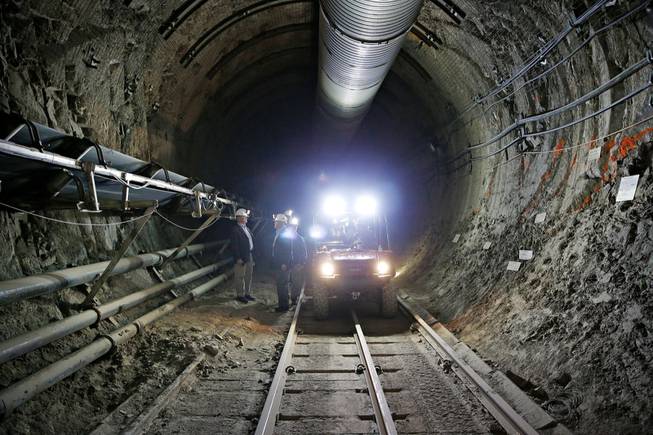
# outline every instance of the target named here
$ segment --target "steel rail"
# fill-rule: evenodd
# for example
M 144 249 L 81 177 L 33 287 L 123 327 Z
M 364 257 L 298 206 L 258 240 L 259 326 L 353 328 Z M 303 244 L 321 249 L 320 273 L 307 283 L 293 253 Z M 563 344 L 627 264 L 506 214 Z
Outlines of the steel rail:
M 95 165 L 94 172 L 96 175 L 112 179 L 129 184 L 135 183 L 139 187 L 156 188 L 162 190 L 181 194 L 193 197 L 198 196 L 203 199 L 210 197 L 207 193 L 199 191 L 195 191 L 191 189 L 165 181 L 138 175 L 101 165 Z M 54 153 L 20 145 L 1 139 L 0 140 L 0 153 L 40 162 L 68 169 L 82 171 L 82 165 L 80 161 Z M 225 204 L 234 204 L 234 202 L 226 198 L 216 197 L 217 200 Z
M 369 395 L 371 399 L 378 429 L 380 434 L 385 435 L 397 435 L 397 430 L 390 410 L 374 363 L 366 340 L 361 327 L 358 317 L 352 308 L 351 315 L 354 322 L 355 330 L 354 336 L 359 353 L 365 366 L 365 376 Z
M 38 394 L 85 367 L 142 332 L 146 326 L 171 312 L 180 306 L 206 293 L 228 278 L 234 272 L 230 271 L 218 276 L 197 287 L 186 294 L 178 297 L 138 318 L 126 325 L 106 335 L 102 335 L 90 344 L 54 363 L 11 385 L 0 392 L 0 418 L 11 412 Z
M 447 355 L 453 363 L 457 365 L 471 383 L 476 387 L 477 391 L 483 399 L 482 402 L 495 419 L 499 422 L 506 431 L 511 434 L 515 433 L 531 435 L 536 435 L 539 433 L 527 422 L 468 365 L 424 320 L 408 303 L 398 296 L 397 299 L 402 308 L 409 314 L 409 317 L 415 320 L 419 326 L 419 330 L 431 346 Z
M 105 319 L 137 306 L 146 301 L 152 299 L 178 287 L 189 283 L 217 271 L 221 267 L 230 263 L 232 259 L 227 259 L 216 263 L 168 280 L 145 289 L 135 292 L 93 308 L 48 324 L 40 328 L 12 337 L 0 343 L 0 364 L 7 362 L 46 345 L 56 340 L 95 324 Z
M 283 390 L 287 376 L 286 368 L 291 357 L 297 335 L 297 325 L 300 311 L 304 298 L 304 289 L 302 289 L 299 297 L 282 352 L 280 356 L 273 380 L 269 391 L 255 431 L 255 435 L 270 435 L 274 433 L 274 429 L 279 411 Z
M 73 267 L 43 274 L 29 276 L 0 282 L 0 305 L 5 305 L 19 300 L 55 292 L 61 289 L 87 283 L 98 277 L 106 268 L 110 262 L 109 260 L 81 266 Z M 175 248 L 123 258 L 117 263 L 110 276 L 117 275 L 138 269 L 160 264 L 174 252 Z M 206 251 L 214 249 L 225 241 L 202 244 L 195 244 L 178 253 L 175 260 Z

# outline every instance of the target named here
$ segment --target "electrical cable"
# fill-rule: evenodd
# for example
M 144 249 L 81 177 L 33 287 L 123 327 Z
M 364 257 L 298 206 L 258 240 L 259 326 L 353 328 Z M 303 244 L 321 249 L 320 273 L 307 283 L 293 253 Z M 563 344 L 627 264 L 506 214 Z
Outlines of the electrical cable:
M 542 59 L 562 42 L 573 29 L 587 21 L 606 4 L 609 0 L 599 0 L 587 10 L 579 17 L 575 20 L 569 23 L 560 33 L 550 40 L 542 47 L 510 77 L 491 90 L 482 97 L 478 98 L 460 113 L 454 121 L 461 117 L 466 113 L 478 106 L 487 99 L 496 95 L 510 85 L 516 80 L 528 72 Z
M 153 212 L 168 223 L 180 229 L 187 231 L 194 231 L 198 230 L 201 226 L 196 228 L 191 228 L 180 225 L 167 218 L 156 210 Z M 216 220 L 204 228 L 205 229 L 206 229 L 214 225 L 220 219 L 216 219 Z
M 568 62 L 574 55 L 587 45 L 597 36 L 609 30 L 621 22 L 640 11 L 650 4 L 651 0 L 646 0 L 631 10 L 625 13 L 599 29 L 591 33 L 589 37 L 576 47 L 566 56 L 546 70 L 534 77 L 526 81 L 511 92 L 487 106 L 482 112 L 466 121 L 458 127 L 450 131 L 452 133 L 461 129 L 487 113 L 490 109 L 514 95 L 519 91 L 539 80 L 547 76 L 554 70 L 561 65 Z M 462 116 L 451 122 L 450 126 L 456 123 Z
M 585 142 L 580 144 L 561 148 L 542 151 L 526 151 L 518 153 L 509 159 L 487 169 L 492 170 L 508 164 L 524 154 L 536 155 L 545 154 L 560 153 L 574 149 L 580 148 L 603 139 L 605 139 L 645 123 L 653 120 L 653 115 L 650 116 L 622 128 Z M 436 176 L 444 176 L 452 174 L 456 172 L 460 169 L 466 167 L 469 161 L 464 164 L 459 166 L 444 174 L 433 175 L 428 179 L 429 181 Z M 491 156 L 487 156 L 486 158 L 493 157 Z M 504 149 L 500 150 L 504 152 Z M 480 160 L 483 158 L 477 158 Z
M 22 212 L 35 217 L 54 222 L 64 224 L 76 226 L 106 227 L 118 226 L 139 220 L 150 216 L 153 212 L 127 220 L 118 222 L 104 223 L 84 223 L 68 221 L 49 217 L 32 212 L 7 204 L 3 202 L 0 202 L 0 205 L 14 210 L 20 212 Z

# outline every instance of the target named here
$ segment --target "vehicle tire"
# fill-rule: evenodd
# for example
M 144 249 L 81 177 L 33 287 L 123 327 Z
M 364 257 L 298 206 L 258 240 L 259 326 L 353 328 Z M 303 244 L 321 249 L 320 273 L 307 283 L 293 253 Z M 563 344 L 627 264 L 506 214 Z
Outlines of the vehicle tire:
M 314 315 L 316 319 L 321 320 L 327 319 L 329 314 L 329 305 L 328 292 L 326 288 L 315 286 L 313 289 L 313 303 Z
M 395 317 L 398 311 L 398 302 L 396 296 L 396 290 L 392 288 L 388 287 L 381 288 L 381 313 L 382 317 L 387 318 L 391 318 Z

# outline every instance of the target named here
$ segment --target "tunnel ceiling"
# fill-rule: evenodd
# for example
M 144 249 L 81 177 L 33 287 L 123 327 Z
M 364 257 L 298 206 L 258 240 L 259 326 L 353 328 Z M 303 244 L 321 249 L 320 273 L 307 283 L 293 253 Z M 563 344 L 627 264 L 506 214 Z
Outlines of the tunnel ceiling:
M 22 2 L 10 2 L 2 14 L 27 25 L 5 34 L 5 60 L 9 66 L 27 65 L 27 73 L 9 69 L 12 100 L 2 104 L 38 120 L 45 116 L 50 124 L 86 136 L 144 158 L 153 158 L 179 171 L 237 188 L 235 166 L 246 172 L 256 172 L 251 156 L 261 154 L 297 162 L 312 148 L 310 135 L 317 71 L 317 2 L 304 0 L 270 0 L 257 2 L 206 0 L 159 2 L 148 0 L 89 2 L 79 0 L 61 3 L 24 2 L 34 13 L 25 15 Z M 384 151 L 388 161 L 410 155 L 403 170 L 417 176 L 437 159 L 484 139 L 523 114 L 536 113 L 561 104 L 588 91 L 556 71 L 546 80 L 497 104 L 457 132 L 442 128 L 468 107 L 474 98 L 491 90 L 565 28 L 570 16 L 580 17 L 591 4 L 583 1 L 550 2 L 426 1 L 366 121 L 344 155 L 357 151 L 371 155 Z M 586 62 L 564 64 L 573 73 L 591 76 L 587 85 L 597 85 L 630 63 L 631 53 L 615 51 L 612 59 L 593 71 Z M 638 6 L 638 2 L 603 3 L 605 7 L 592 19 L 591 26 L 578 26 L 575 36 L 581 41 L 593 29 Z M 637 38 L 641 29 L 625 20 L 617 26 L 615 41 Z M 589 54 L 603 60 L 613 41 L 599 41 L 586 49 Z M 569 42 L 551 60 L 558 59 L 576 46 Z M 388 143 L 371 144 L 373 133 L 388 138 Z M 381 134 L 393 124 L 398 134 Z M 47 45 L 37 41 L 42 34 L 49 35 Z M 244 150 L 251 158 L 236 155 L 234 149 Z M 41 83 L 45 93 L 39 96 L 35 83 Z M 34 107 L 30 100 L 40 101 L 40 107 Z

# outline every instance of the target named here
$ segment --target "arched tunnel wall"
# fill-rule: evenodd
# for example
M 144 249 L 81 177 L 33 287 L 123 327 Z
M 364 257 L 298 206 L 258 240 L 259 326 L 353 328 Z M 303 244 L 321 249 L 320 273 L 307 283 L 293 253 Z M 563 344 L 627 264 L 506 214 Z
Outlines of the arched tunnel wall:
M 653 251 L 652 208 L 653 192 L 650 87 L 650 2 L 604 2 L 604 7 L 569 33 L 506 91 L 479 104 L 472 103 L 505 81 L 593 3 L 580 1 L 542 2 L 475 2 L 455 1 L 466 15 L 459 23 L 432 2 L 426 2 L 417 21 L 423 32 L 412 32 L 348 152 L 333 146 L 337 156 L 362 155 L 360 166 L 375 159 L 376 172 L 395 179 L 401 197 L 395 217 L 405 261 L 395 285 L 418 296 L 451 329 L 497 366 L 529 378 L 566 404 L 566 424 L 585 434 L 599 422 L 607 433 L 625 428 L 636 432 L 651 427 L 650 380 Z M 309 139 L 316 82 L 317 38 L 315 2 L 271 2 L 259 10 L 248 4 L 211 0 L 192 2 L 156 2 L 147 0 L 89 2 L 80 0 L 67 2 L 11 1 L 3 3 L 0 18 L 2 26 L 0 108 L 147 160 L 154 159 L 172 170 L 241 192 L 271 207 L 286 187 L 297 185 L 296 179 L 283 179 L 282 162 L 301 168 L 317 150 Z M 56 245 L 67 234 L 24 226 L 22 238 L 15 230 L 22 218 L 3 211 L 2 237 L 22 263 L 20 269 L 14 260 L 0 264 L 1 279 L 35 272 L 25 259 L 46 255 L 36 246 L 20 251 L 21 239 L 38 237 Z M 484 143 L 519 119 L 558 108 L 584 96 L 646 58 L 642 68 L 572 110 L 524 125 L 526 135 L 588 118 L 565 129 L 531 137 L 497 153 L 519 134 L 516 129 L 500 141 L 468 151 L 468 146 Z M 640 175 L 634 201 L 615 203 L 621 178 Z M 39 268 L 52 269 L 94 257 L 78 248 Z M 506 271 L 507 262 L 518 260 L 519 250 L 533 250 L 533 259 L 522 263 L 519 272 Z M 160 228 L 151 236 L 167 242 L 180 235 L 165 235 Z M 601 148 L 600 159 L 587 162 L 591 148 Z M 534 221 L 540 213 L 547 213 L 542 224 Z M 96 241 L 111 236 L 97 231 Z M 591 115 L 613 104 L 604 114 Z

